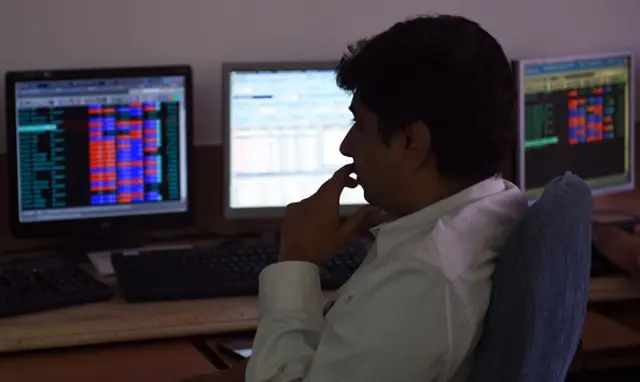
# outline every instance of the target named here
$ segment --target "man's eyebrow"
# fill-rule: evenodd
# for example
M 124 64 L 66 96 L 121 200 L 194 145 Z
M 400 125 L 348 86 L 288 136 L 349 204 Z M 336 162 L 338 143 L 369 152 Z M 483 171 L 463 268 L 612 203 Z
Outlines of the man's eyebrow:
M 355 108 L 352 106 L 354 105 L 350 105 L 348 109 L 349 109 L 349 111 L 353 114 L 355 114 Z

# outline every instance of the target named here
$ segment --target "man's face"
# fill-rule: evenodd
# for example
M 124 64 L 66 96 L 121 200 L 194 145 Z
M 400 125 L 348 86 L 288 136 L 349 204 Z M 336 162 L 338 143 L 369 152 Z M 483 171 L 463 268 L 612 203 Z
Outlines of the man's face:
M 356 93 L 353 98 L 350 109 L 354 117 L 354 123 L 340 146 L 340 150 L 343 155 L 353 158 L 354 168 L 358 180 L 364 191 L 365 199 L 371 204 L 384 208 L 390 204 L 394 204 L 393 197 L 397 197 L 396 187 L 399 186 L 397 182 L 402 175 L 400 162 L 402 158 L 402 148 L 398 149 L 398 145 L 393 138 L 389 147 L 384 144 L 378 130 L 377 116 L 362 105 Z

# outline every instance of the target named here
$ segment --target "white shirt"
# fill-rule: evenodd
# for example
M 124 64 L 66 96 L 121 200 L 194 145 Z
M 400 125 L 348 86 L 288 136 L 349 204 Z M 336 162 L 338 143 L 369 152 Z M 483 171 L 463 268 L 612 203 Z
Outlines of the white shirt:
M 320 382 L 397 382 L 464 381 L 468 375 L 472 352 L 480 336 L 483 319 L 488 306 L 496 249 L 504 240 L 509 230 L 527 207 L 526 201 L 519 189 L 512 184 L 499 178 L 490 178 L 412 214 L 372 229 L 376 240 L 362 266 L 338 292 L 332 309 L 323 317 L 324 298 L 321 292 L 318 266 L 305 262 L 281 262 L 268 267 L 260 274 L 260 319 L 246 376 L 248 382 L 288 382 L 297 381 Z

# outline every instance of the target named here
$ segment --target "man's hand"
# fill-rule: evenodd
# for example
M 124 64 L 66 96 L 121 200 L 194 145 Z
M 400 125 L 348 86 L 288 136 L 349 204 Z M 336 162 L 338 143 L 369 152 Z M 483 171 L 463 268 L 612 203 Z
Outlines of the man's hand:
M 380 209 L 372 206 L 364 206 L 356 214 L 345 221 L 341 221 L 339 211 L 340 196 L 345 187 L 354 188 L 359 183 L 349 175 L 354 171 L 352 165 L 346 165 L 340 169 L 327 181 L 321 186 L 317 192 L 308 198 L 296 203 L 291 204 L 287 207 L 281 231 L 280 261 L 307 261 L 317 264 L 321 264 L 328 260 L 349 242 L 358 233 L 384 221 L 384 215 Z

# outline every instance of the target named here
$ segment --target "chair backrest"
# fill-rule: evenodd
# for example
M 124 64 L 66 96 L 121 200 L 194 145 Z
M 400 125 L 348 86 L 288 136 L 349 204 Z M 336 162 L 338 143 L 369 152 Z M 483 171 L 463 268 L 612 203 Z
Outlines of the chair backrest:
M 485 320 L 483 334 L 474 353 L 474 364 L 468 382 L 560 382 L 564 381 L 580 340 L 587 307 L 591 252 L 591 217 L 593 202 L 589 187 L 577 176 L 567 173 L 549 183 L 539 200 L 530 207 L 508 236 L 498 258 L 494 274 L 490 304 Z

